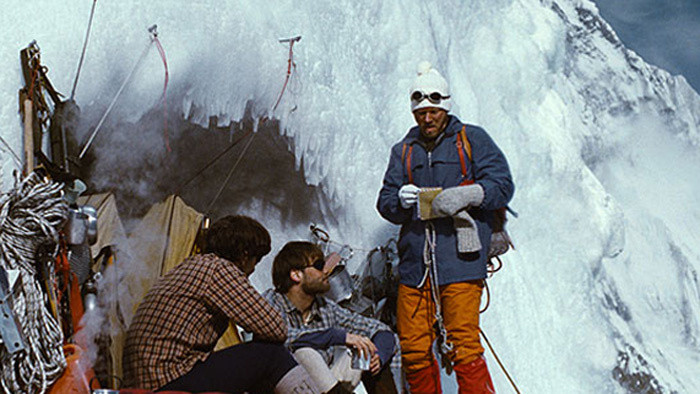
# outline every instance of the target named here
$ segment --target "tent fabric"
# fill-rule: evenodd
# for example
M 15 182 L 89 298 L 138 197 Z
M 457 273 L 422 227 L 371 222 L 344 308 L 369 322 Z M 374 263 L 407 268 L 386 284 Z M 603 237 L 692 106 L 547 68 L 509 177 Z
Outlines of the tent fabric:
M 189 206 L 179 196 L 171 195 L 162 202 L 153 206 L 144 217 L 134 231 L 130 234 L 129 239 L 137 261 L 141 261 L 146 271 L 140 279 L 141 288 L 138 292 L 140 300 L 155 282 L 159 276 L 164 274 L 192 254 L 196 237 L 199 231 L 204 215 Z M 228 329 L 217 344 L 216 350 L 230 346 L 241 342 L 235 325 L 230 325 Z
M 129 241 L 135 262 L 140 262 L 141 271 L 138 279 L 137 298 L 139 302 L 159 277 L 188 257 L 191 253 L 195 239 L 202 221 L 203 215 L 190 207 L 179 197 L 171 195 L 163 201 L 152 206 L 134 230 L 129 235 Z M 134 312 L 138 306 L 134 305 Z
M 126 330 L 142 298 L 159 277 L 167 272 L 193 253 L 195 240 L 199 231 L 204 215 L 186 204 L 180 197 L 172 195 L 151 207 L 131 233 L 127 235 L 117 209 L 115 197 L 111 192 L 82 196 L 78 199 L 78 205 L 90 205 L 96 209 L 98 218 L 98 233 L 97 242 L 91 246 L 91 253 L 94 258 L 103 247 L 111 245 L 115 253 L 113 261 L 114 275 L 105 275 L 106 283 L 100 288 L 107 294 L 114 294 L 107 301 L 108 306 L 107 319 L 111 340 L 110 349 L 111 357 L 110 373 L 114 376 L 122 376 L 122 353 Z M 215 351 L 237 344 L 241 343 L 237 327 L 232 323 L 217 344 Z
M 116 245 L 123 244 L 126 239 L 126 234 L 117 210 L 116 201 L 114 195 L 110 193 L 101 193 L 92 195 L 82 196 L 77 201 L 79 205 L 89 205 L 96 209 L 98 220 L 97 242 L 91 246 L 91 256 L 96 256 L 103 247 L 110 245 Z

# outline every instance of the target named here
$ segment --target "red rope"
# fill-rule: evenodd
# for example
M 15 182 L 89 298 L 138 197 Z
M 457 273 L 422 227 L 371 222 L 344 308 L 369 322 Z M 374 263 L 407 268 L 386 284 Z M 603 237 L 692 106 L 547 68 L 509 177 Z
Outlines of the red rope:
M 153 39 L 154 40 L 157 48 L 161 56 L 164 65 L 165 71 L 165 75 L 164 86 L 162 95 L 162 99 L 164 112 L 164 137 L 166 150 L 168 153 L 172 151 L 169 144 L 168 127 L 168 123 L 167 119 L 168 115 L 167 102 L 166 95 L 169 78 L 169 72 L 165 53 L 163 48 L 156 35 Z
M 283 86 L 276 103 L 273 108 L 273 112 L 275 111 L 279 104 L 287 86 L 291 74 L 292 66 L 296 66 L 293 62 L 293 44 L 299 39 L 291 39 L 290 41 L 288 61 L 288 67 L 286 77 Z

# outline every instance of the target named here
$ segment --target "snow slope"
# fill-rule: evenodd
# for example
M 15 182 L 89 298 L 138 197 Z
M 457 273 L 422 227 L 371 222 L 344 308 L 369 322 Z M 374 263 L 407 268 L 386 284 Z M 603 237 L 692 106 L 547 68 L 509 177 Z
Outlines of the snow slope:
M 700 98 L 683 79 L 649 65 L 625 48 L 589 0 L 364 1 L 271 2 L 137 1 L 98 2 L 86 60 L 75 95 L 89 126 L 96 123 L 150 39 L 145 28 L 157 22 L 170 70 L 168 93 L 170 116 L 184 118 L 169 131 L 171 140 L 182 139 L 190 126 L 208 126 L 213 116 L 222 128 L 246 118 L 273 118 L 294 163 L 280 177 L 303 177 L 294 187 L 265 185 L 266 191 L 227 207 L 259 218 L 273 231 L 274 251 L 288 239 L 308 237 L 308 217 L 319 220 L 338 242 L 354 246 L 357 256 L 395 236 L 398 230 L 381 219 L 373 208 L 391 147 L 413 124 L 407 95 L 419 60 L 431 60 L 451 84 L 457 117 L 486 128 L 509 158 L 517 189 L 511 205 L 521 216 L 508 224 L 518 250 L 505 256 L 505 268 L 489 281 L 491 305 L 483 317 L 484 330 L 522 392 L 627 392 L 647 387 L 658 392 L 700 392 L 699 364 L 700 269 L 700 209 L 696 203 L 699 192 Z M 91 4 L 88 0 L 70 2 L 9 0 L 0 18 L 2 51 L 0 57 L 0 134 L 19 153 L 21 145 L 16 93 L 22 83 L 17 51 L 36 38 L 53 84 L 61 92 L 70 93 Z M 164 72 L 158 52 L 153 47 L 119 100 L 92 152 L 109 164 L 98 164 L 95 176 L 100 187 L 108 187 L 115 172 L 130 169 L 136 173 L 164 156 L 162 130 L 143 121 L 159 111 Z M 294 49 L 295 72 L 278 108 L 273 112 L 287 69 L 288 47 L 276 40 L 302 34 Z M 297 205 L 301 189 L 314 190 L 314 212 L 300 218 L 284 211 L 286 203 Z M 275 176 L 277 169 L 262 165 L 236 175 L 236 182 L 254 184 L 256 177 Z M 508 392 L 509 384 L 488 350 L 487 357 L 498 392 Z M 262 289 L 270 285 L 268 256 L 252 279 Z M 12 160 L 2 147 L 3 190 L 11 185 Z M 150 194 L 149 180 L 137 179 L 134 194 Z M 116 127 L 117 121 L 136 125 L 132 131 Z M 448 391 L 455 391 L 453 382 L 445 382 Z M 217 190 L 199 190 L 211 196 Z

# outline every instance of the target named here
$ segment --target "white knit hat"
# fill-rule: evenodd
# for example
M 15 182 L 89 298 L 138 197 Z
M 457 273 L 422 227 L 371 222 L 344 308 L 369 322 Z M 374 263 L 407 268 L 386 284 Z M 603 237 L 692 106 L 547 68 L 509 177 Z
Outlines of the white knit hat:
M 410 91 L 411 97 L 411 108 L 412 112 L 422 108 L 431 107 L 444 109 L 449 112 L 452 105 L 448 83 L 438 71 L 432 67 L 431 63 L 427 61 L 423 61 L 419 63 L 417 71 L 418 75 L 415 80 Z M 418 101 L 414 100 L 413 96 L 415 92 L 420 92 L 426 97 L 433 93 L 439 93 L 443 98 L 435 102 L 425 97 Z

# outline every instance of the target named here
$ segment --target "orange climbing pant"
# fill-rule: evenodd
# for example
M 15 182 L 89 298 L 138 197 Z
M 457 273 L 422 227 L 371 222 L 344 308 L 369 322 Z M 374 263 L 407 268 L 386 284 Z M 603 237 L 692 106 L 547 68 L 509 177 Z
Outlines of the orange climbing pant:
M 399 286 L 397 306 L 397 325 L 400 341 L 404 370 L 408 374 L 433 366 L 435 361 L 432 350 L 432 345 L 437 336 L 435 325 L 435 305 L 432 299 L 429 281 L 427 280 L 422 288 L 415 288 L 403 285 Z M 442 313 L 449 340 L 454 345 L 454 349 L 450 356 L 454 365 L 470 363 L 478 359 L 484 351 L 479 339 L 479 312 L 481 297 L 484 285 L 482 280 L 476 280 L 440 286 L 440 293 Z

